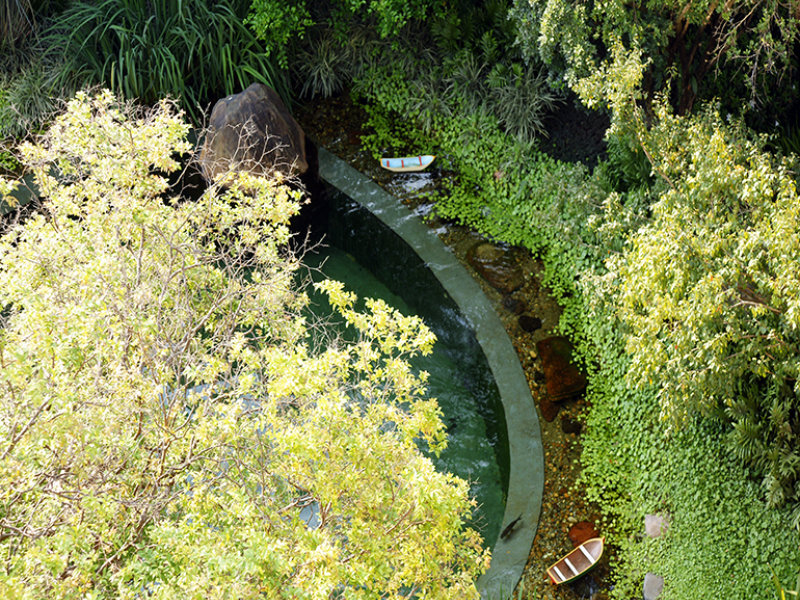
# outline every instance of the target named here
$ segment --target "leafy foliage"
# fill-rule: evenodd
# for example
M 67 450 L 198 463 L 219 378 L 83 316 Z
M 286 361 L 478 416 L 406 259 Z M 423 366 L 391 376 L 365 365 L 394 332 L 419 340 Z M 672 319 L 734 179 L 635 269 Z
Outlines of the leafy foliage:
M 65 10 L 45 37 L 44 44 L 68 63 L 60 71 L 60 83 L 77 77 L 84 84 L 105 85 L 127 98 L 150 104 L 165 96 L 178 98 L 187 112 L 197 121 L 202 108 L 222 95 L 236 93 L 256 81 L 270 85 L 286 99 L 288 95 L 282 73 L 264 54 L 264 48 L 241 20 L 249 4 L 244 0 L 223 0 L 219 2 L 188 0 L 177 3 L 166 0 L 107 0 L 92 2 L 77 0 Z
M 670 91 L 673 107 L 680 113 L 688 112 L 705 91 L 707 99 L 725 89 L 740 89 L 739 98 L 749 92 L 753 108 L 758 100 L 776 99 L 778 91 L 770 82 L 775 78 L 792 77 L 794 55 L 798 41 L 798 14 L 796 6 L 776 0 L 741 0 L 723 3 L 707 0 L 688 4 L 671 0 L 629 3 L 615 0 L 590 4 L 565 0 L 534 2 L 530 0 L 515 0 L 511 15 L 517 26 L 520 42 L 528 55 L 539 57 L 554 69 L 553 77 L 564 78 L 570 87 L 599 69 L 618 71 L 621 66 L 618 55 L 610 52 L 615 45 L 623 44 L 627 51 L 649 57 L 649 66 L 644 86 L 648 98 L 655 92 Z
M 37 130 L 60 108 L 59 103 L 76 90 L 77 82 L 60 76 L 65 65 L 46 57 L 37 57 L 22 66 L 17 72 L 7 75 L 0 74 L 0 139 L 18 139 Z
M 733 219 L 761 228 L 765 242 L 750 269 L 776 261 L 793 243 L 794 194 L 789 169 L 763 152 L 759 141 L 748 139 L 743 130 L 723 123 L 713 110 L 691 119 L 660 112 L 650 127 L 635 98 L 643 74 L 641 57 L 631 57 L 624 78 L 606 71 L 585 84 L 599 102 L 614 104 L 616 117 L 610 134 L 613 155 L 590 174 L 583 166 L 558 163 L 505 133 L 477 95 L 475 83 L 485 71 L 480 62 L 468 63 L 461 53 L 463 69 L 479 76 L 462 78 L 450 67 L 451 79 L 440 78 L 426 106 L 445 107 L 425 113 L 415 101 L 421 80 L 414 67 L 403 66 L 407 80 L 391 69 L 369 72 L 356 83 L 356 91 L 374 102 L 368 109 L 375 134 L 362 139 L 376 152 L 422 150 L 416 125 L 426 132 L 425 147 L 441 156 L 445 172 L 453 170 L 435 207 L 439 215 L 470 226 L 495 239 L 524 246 L 540 256 L 544 265 L 543 281 L 564 307 L 559 329 L 572 337 L 591 374 L 583 460 L 585 483 L 592 498 L 604 508 L 613 540 L 621 546 L 614 597 L 631 598 L 649 569 L 666 574 L 679 597 L 727 595 L 736 598 L 761 597 L 770 586 L 765 559 L 785 570 L 796 561 L 797 532 L 792 526 L 792 508 L 771 509 L 762 501 L 766 495 L 792 503 L 795 402 L 783 384 L 781 402 L 773 409 L 762 378 L 750 380 L 758 391 L 748 419 L 725 413 L 724 403 L 706 407 L 712 422 L 697 418 L 698 406 L 686 406 L 674 392 L 701 383 L 696 371 L 709 368 L 692 342 L 698 330 L 681 333 L 686 357 L 673 364 L 674 389 L 661 375 L 671 366 L 661 361 L 656 340 L 703 319 L 688 308 L 677 318 L 647 327 L 626 317 L 654 310 L 652 285 L 678 295 L 685 290 L 690 305 L 696 279 L 681 274 L 682 287 L 672 286 L 672 276 L 684 267 L 697 274 L 702 262 L 690 253 L 712 252 L 714 236 L 736 244 L 734 223 L 714 234 L 712 228 Z M 624 541 L 640 530 L 645 512 L 667 509 L 673 516 L 673 533 L 658 543 Z M 767 283 L 786 270 L 784 302 L 793 302 L 793 253 L 788 252 L 785 264 L 756 277 Z M 672 407 L 686 407 L 682 428 L 670 429 L 660 417 L 659 397 Z M 741 530 L 753 531 L 752 521 L 760 524 L 746 542 L 728 545 L 721 569 L 718 540 L 741 539 Z M 677 206 L 680 198 L 689 205 L 670 214 L 676 225 L 670 229 L 662 221 L 664 206 Z M 771 323 L 772 315 L 752 315 L 741 306 L 755 328 Z M 676 226 L 704 227 L 687 249 L 688 230 L 675 231 Z M 636 339 L 652 334 L 652 348 L 635 353 Z M 743 435 L 757 436 L 749 455 L 739 449 Z M 635 260 L 637 249 L 646 243 L 651 262 Z M 714 402 L 701 385 L 693 387 L 697 400 Z M 749 357 L 736 355 L 724 369 L 747 364 Z M 653 367 L 652 377 L 635 379 L 645 363 Z M 727 380 L 742 390 L 746 382 L 732 372 Z M 730 354 L 753 347 L 753 340 L 744 340 Z M 790 349 L 785 355 L 787 374 L 793 368 Z M 766 483 L 764 488 L 751 480 L 757 472 Z M 764 332 L 764 345 L 780 337 Z M 753 234 L 743 230 L 742 239 L 754 242 Z M 782 335 L 792 336 L 792 326 L 787 322 Z M 757 423 L 756 430 L 744 432 L 749 422 Z M 720 260 L 735 260 L 720 250 Z M 683 369 L 697 355 L 691 371 Z M 697 539 L 709 540 L 700 549 Z
M 478 597 L 473 582 L 489 561 L 477 534 L 463 526 L 471 511 L 467 483 L 436 471 L 417 446 L 420 439 L 435 450 L 445 443 L 438 405 L 424 395 L 425 374 L 412 371 L 406 358 L 428 353 L 435 338 L 417 318 L 401 316 L 380 301 L 368 301 L 364 314 L 353 309 L 355 298 L 334 281 L 321 286 L 356 334 L 354 343 L 341 340 L 314 354 L 308 346 L 308 325 L 301 314 L 307 296 L 294 287 L 298 259 L 286 252 L 289 218 L 298 211 L 298 194 L 279 182 L 242 174 L 224 176 L 194 203 L 172 196 L 165 176 L 178 168 L 177 156 L 188 151 L 187 126 L 165 101 L 149 113 L 133 114 L 107 92 L 94 97 L 79 94 L 36 144 L 25 143 L 20 151 L 46 201 L 47 213 L 33 216 L 0 240 L 0 305 L 5 306 L 0 333 L 0 421 L 5 429 L 0 455 L 0 545 L 7 559 L 0 570 L 0 590 L 4 597 L 100 598 L 259 597 L 325 598 L 343 593 L 362 598 L 403 598 L 416 594 L 445 598 Z M 0 178 L 0 194 L 13 186 Z

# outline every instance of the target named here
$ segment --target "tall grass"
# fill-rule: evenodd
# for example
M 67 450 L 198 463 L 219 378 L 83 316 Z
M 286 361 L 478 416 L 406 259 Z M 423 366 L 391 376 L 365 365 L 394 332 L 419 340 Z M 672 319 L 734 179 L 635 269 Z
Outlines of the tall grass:
M 15 73 L 8 75 L 0 72 L 0 140 L 14 138 L 18 139 L 36 130 L 58 110 L 63 99 L 72 95 L 77 89 L 77 82 L 61 77 L 63 65 L 53 62 L 42 56 L 37 56 L 28 62 Z
M 15 44 L 18 40 L 28 34 L 33 28 L 33 8 L 30 0 L 0 0 L 0 50 L 4 53 L 8 52 Z
M 250 3 L 246 0 L 77 0 L 60 15 L 57 26 L 46 35 L 44 42 L 51 48 L 60 48 L 67 66 L 60 75 L 65 80 L 76 76 L 87 84 L 107 85 L 126 98 L 151 103 L 165 96 L 177 97 L 191 118 L 197 120 L 203 108 L 220 96 L 234 93 L 256 81 L 272 86 L 285 100 L 289 96 L 285 75 L 268 60 L 260 43 L 242 21 Z

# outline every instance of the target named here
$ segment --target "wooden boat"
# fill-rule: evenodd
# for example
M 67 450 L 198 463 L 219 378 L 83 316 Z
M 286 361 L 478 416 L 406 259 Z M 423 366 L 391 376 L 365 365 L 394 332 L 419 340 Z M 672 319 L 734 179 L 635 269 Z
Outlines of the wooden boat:
M 596 565 L 603 553 L 604 542 L 604 538 L 600 537 L 587 540 L 560 559 L 547 569 L 547 573 L 554 584 L 559 585 L 573 581 L 587 572 Z
M 380 165 L 386 169 L 395 172 L 406 172 L 421 171 L 431 164 L 436 157 L 433 155 L 420 155 L 418 156 L 391 158 L 380 158 Z

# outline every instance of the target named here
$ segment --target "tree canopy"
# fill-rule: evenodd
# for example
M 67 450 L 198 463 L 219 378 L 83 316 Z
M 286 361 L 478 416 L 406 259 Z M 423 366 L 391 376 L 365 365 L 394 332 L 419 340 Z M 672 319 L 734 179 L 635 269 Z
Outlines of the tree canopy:
M 21 147 L 21 160 L 34 172 L 45 208 L 0 239 L 0 429 L 0 547 L 5 558 L 0 568 L 0 594 L 5 598 L 331 598 L 477 597 L 474 582 L 489 561 L 478 534 L 464 525 L 473 508 L 466 482 L 435 470 L 419 446 L 441 449 L 446 441 L 437 403 L 425 396 L 425 374 L 413 372 L 405 358 L 429 352 L 435 336 L 416 318 L 400 315 L 380 301 L 369 301 L 365 313 L 353 309 L 355 298 L 334 281 L 321 284 L 334 305 L 358 334 L 356 342 L 335 341 L 315 352 L 309 342 L 304 293 L 297 286 L 298 258 L 287 251 L 289 218 L 298 211 L 299 194 L 277 180 L 230 173 L 193 201 L 181 201 L 166 178 L 179 169 L 178 157 L 188 151 L 187 126 L 167 101 L 148 112 L 135 112 L 106 93 L 77 96 L 42 137 Z M 0 193 L 13 186 L 3 180 Z
M 629 52 L 642 54 L 647 68 L 642 88 L 647 96 L 669 89 L 673 107 L 681 114 L 689 112 L 705 85 L 707 92 L 703 97 L 740 92 L 754 102 L 775 96 L 774 80 L 790 74 L 794 67 L 796 45 L 800 39 L 800 13 L 796 4 L 779 0 L 692 0 L 685 2 L 666 0 L 575 2 L 571 0 L 515 0 L 511 14 L 518 27 L 519 40 L 529 55 L 540 57 L 571 85 L 598 69 L 620 71 L 624 66 L 624 53 L 611 53 L 611 47 L 620 44 Z M 717 83 L 707 81 L 717 73 L 721 74 Z

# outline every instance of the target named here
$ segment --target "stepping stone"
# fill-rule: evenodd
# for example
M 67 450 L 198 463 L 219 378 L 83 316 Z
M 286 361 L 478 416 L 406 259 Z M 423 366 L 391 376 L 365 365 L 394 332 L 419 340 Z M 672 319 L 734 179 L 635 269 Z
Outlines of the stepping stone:
M 643 600 L 656 600 L 662 593 L 664 585 L 664 578 L 651 572 L 649 572 L 645 575 L 643 587 Z

